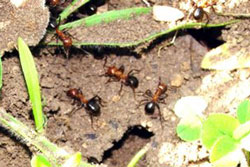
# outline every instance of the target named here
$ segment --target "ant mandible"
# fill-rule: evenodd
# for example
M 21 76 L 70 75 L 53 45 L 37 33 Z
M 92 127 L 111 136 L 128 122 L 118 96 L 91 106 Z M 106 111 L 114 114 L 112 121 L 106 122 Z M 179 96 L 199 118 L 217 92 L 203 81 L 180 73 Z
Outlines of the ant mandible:
M 201 1 L 199 4 L 194 2 L 195 1 L 193 1 L 195 9 L 193 10 L 192 15 L 194 19 L 200 22 L 203 20 L 204 15 L 205 15 L 207 19 L 207 24 L 209 21 L 209 17 L 208 13 L 204 10 L 204 8 L 211 7 L 214 12 L 216 10 L 213 8 L 213 4 L 214 5 L 218 2 L 215 0 L 203 0 L 205 1 Z
M 167 85 L 161 82 L 161 78 L 159 78 L 159 82 L 156 90 L 154 94 L 149 89 L 144 92 L 143 95 L 146 99 L 141 100 L 139 103 L 138 107 L 142 106 L 140 105 L 145 105 L 145 113 L 149 115 L 153 115 L 155 111 L 155 108 L 157 108 L 159 113 L 160 119 L 162 122 L 162 116 L 158 102 L 159 103 L 167 104 L 165 103 L 165 99 L 167 96 L 166 92 L 167 90 Z
M 80 102 L 82 108 L 83 106 L 87 111 L 87 112 L 90 116 L 91 120 L 91 124 L 93 128 L 93 116 L 100 116 L 101 112 L 101 107 L 99 106 L 104 106 L 103 104 L 104 102 L 101 97 L 100 97 L 97 95 L 88 100 L 85 98 L 81 90 L 79 89 L 73 88 L 67 91 L 67 96 L 68 96 L 79 102 Z
M 112 81 L 116 82 L 121 81 L 121 86 L 119 91 L 119 95 L 120 95 L 123 87 L 123 85 L 128 86 L 132 89 L 134 96 L 135 99 L 135 89 L 139 86 L 139 82 L 137 78 L 134 75 L 134 74 L 139 72 L 140 70 L 133 69 L 128 72 L 128 74 L 124 74 L 125 69 L 124 65 L 122 65 L 118 68 L 114 66 L 106 66 L 107 57 L 105 60 L 104 67 L 107 67 L 107 70 L 105 74 L 104 74 L 100 76 L 110 77 L 106 83 L 112 82 Z

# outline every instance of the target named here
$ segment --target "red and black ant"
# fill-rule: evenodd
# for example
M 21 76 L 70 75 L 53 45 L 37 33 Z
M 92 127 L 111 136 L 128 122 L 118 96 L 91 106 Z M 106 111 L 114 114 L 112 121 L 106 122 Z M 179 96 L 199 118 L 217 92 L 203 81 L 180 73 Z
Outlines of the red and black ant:
M 59 23 L 57 24 L 55 20 L 54 21 L 53 18 L 49 24 L 50 27 L 54 29 L 55 29 L 56 33 L 57 39 L 59 38 L 62 41 L 65 53 L 68 59 L 68 57 L 70 48 L 72 47 L 72 38 L 70 37 L 73 37 L 69 34 L 67 34 L 61 30 L 59 30 L 59 28 L 61 20 L 59 16 Z M 52 39 L 54 37 L 53 35 Z
M 91 125 L 93 122 L 93 116 L 100 116 L 101 112 L 101 107 L 99 106 L 104 106 L 103 104 L 104 102 L 101 97 L 100 97 L 97 95 L 88 100 L 85 98 L 81 90 L 79 89 L 73 88 L 67 91 L 67 96 L 68 96 L 79 102 L 80 102 L 81 107 L 83 107 L 88 111 L 86 112 L 90 115 L 91 121 Z
M 140 105 L 145 105 L 145 113 L 149 115 L 153 115 L 155 111 L 155 108 L 157 108 L 159 113 L 160 119 L 162 122 L 162 116 L 158 102 L 159 103 L 167 104 L 165 103 L 165 99 L 167 96 L 166 92 L 167 90 L 167 85 L 161 82 L 161 78 L 159 78 L 159 81 L 158 86 L 154 94 L 149 89 L 144 92 L 143 95 L 143 96 L 147 98 L 142 100 L 139 103 L 138 107 L 142 106 Z
M 205 1 L 201 1 L 199 4 L 192 2 L 194 3 L 194 7 L 195 7 L 194 11 L 191 13 L 194 19 L 200 22 L 203 20 L 204 15 L 205 15 L 207 19 L 207 24 L 209 21 L 209 17 L 208 13 L 204 10 L 204 8 L 211 7 L 214 12 L 216 13 L 214 7 L 213 9 L 213 5 L 214 5 L 218 2 L 214 0 L 207 1 L 209 0 L 203 0 Z
M 47 1 L 51 7 L 55 7 L 55 6 L 59 5 L 60 1 L 61 0 L 47 0 Z
M 133 69 L 128 72 L 128 74 L 124 74 L 125 68 L 122 64 L 119 68 L 118 68 L 114 66 L 106 66 L 106 59 L 105 62 L 104 67 L 107 67 L 107 70 L 105 74 L 104 74 L 100 76 L 110 77 L 106 83 L 112 82 L 112 81 L 116 82 L 121 81 L 121 86 L 119 91 L 119 95 L 120 95 L 123 87 L 123 85 L 128 86 L 133 90 L 134 96 L 135 98 L 135 89 L 139 86 L 139 82 L 137 78 L 134 75 L 134 74 L 139 72 L 140 70 Z

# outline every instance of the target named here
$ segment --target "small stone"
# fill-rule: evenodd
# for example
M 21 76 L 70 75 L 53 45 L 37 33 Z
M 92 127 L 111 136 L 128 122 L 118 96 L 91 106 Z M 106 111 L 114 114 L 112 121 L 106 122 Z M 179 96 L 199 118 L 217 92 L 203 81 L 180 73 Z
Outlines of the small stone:
M 147 76 L 146 75 L 146 80 L 151 80 L 152 78 L 153 77 Z
M 187 71 L 191 69 L 190 66 L 190 62 L 184 61 L 181 65 L 181 70 L 183 71 Z
M 172 77 L 171 82 L 171 86 L 178 87 L 180 87 L 182 84 L 184 80 L 183 76 L 182 75 L 177 73 L 178 74 L 174 74 Z
M 112 102 L 116 102 L 120 101 L 120 98 L 122 98 L 118 95 L 116 95 L 112 97 Z

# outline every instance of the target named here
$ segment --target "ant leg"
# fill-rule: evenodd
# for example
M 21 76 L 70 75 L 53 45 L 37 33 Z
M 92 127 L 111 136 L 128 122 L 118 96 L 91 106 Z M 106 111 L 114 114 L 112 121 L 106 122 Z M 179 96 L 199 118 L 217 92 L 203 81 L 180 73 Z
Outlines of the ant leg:
M 70 48 L 66 47 L 64 47 L 64 52 L 66 56 L 66 59 L 69 59 L 69 52 Z
M 206 16 L 207 20 L 206 24 L 208 24 L 210 19 L 208 14 L 205 10 L 204 12 L 205 16 Z
M 121 80 L 114 77 L 110 77 L 106 83 L 104 84 L 106 84 L 110 82 L 117 82 Z
M 129 71 L 127 75 L 132 75 L 137 74 L 142 70 L 135 69 L 133 69 Z
M 141 106 L 146 104 L 146 102 L 147 104 L 149 100 L 148 99 L 144 99 L 140 101 L 136 108 L 137 109 Z
M 123 74 L 124 73 L 125 69 L 124 65 L 122 65 L 119 67 L 119 72 L 120 70 Z
M 123 83 L 121 83 L 121 86 L 119 92 L 119 94 L 120 96 L 123 88 Z
M 163 94 L 161 95 L 160 95 L 159 99 L 160 101 L 163 100 L 167 97 L 167 94 Z
M 161 111 L 159 106 L 156 102 L 156 106 L 158 110 L 160 118 L 161 126 L 161 127 L 163 130 L 163 126 L 162 122 L 163 120 Z
M 145 94 L 143 95 L 145 95 L 152 98 L 153 96 L 153 92 L 152 94 L 151 90 L 147 89 L 149 90 L 146 90 Z
M 97 95 L 96 94 L 93 98 L 98 101 L 101 106 L 104 107 L 105 106 L 104 103 L 108 103 L 107 102 L 103 100 L 100 96 Z
M 70 116 L 71 116 L 77 111 L 83 108 L 84 108 L 84 106 L 80 106 L 80 107 L 74 109 L 68 113 L 69 115 Z
M 136 100 L 136 96 L 135 89 L 133 87 L 132 89 L 134 96 L 135 101 Z
M 106 66 L 107 62 L 108 56 L 105 56 L 104 61 L 103 68 L 108 66 Z
M 90 113 L 91 126 L 93 130 L 96 130 L 93 125 L 93 117 Z
M 146 98 L 152 97 L 153 95 L 151 91 L 152 90 L 147 89 L 149 90 L 147 90 L 144 92 L 141 91 L 137 92 L 136 93 L 140 96 L 142 96 Z

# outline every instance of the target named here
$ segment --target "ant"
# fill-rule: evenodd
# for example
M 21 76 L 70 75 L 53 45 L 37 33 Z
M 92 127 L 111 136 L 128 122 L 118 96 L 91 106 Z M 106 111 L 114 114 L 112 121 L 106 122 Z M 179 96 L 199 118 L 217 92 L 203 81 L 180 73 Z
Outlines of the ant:
M 139 86 L 139 82 L 137 78 L 134 75 L 134 74 L 139 72 L 140 70 L 133 69 L 129 71 L 127 75 L 125 74 L 124 73 L 125 69 L 124 65 L 122 65 L 118 68 L 114 66 L 106 66 L 107 57 L 105 60 L 104 67 L 107 67 L 107 70 L 105 74 L 104 74 L 100 76 L 110 77 L 106 83 L 113 82 L 111 81 L 116 82 L 121 81 L 121 86 L 119 91 L 119 95 L 120 95 L 123 87 L 123 85 L 128 86 L 132 89 L 134 94 L 134 99 L 135 97 L 135 89 Z
M 72 46 L 72 42 L 73 44 L 72 40 L 71 35 L 68 34 L 68 35 L 64 32 L 60 30 L 59 31 L 59 27 L 61 20 L 60 16 L 59 18 L 59 22 L 60 23 L 56 24 L 56 21 L 52 20 L 51 21 L 49 24 L 50 27 L 54 29 L 55 29 L 57 37 L 62 41 L 65 53 L 68 59 L 69 51 L 69 50 Z
M 167 96 L 166 92 L 167 90 L 167 85 L 161 82 L 161 78 L 159 76 L 159 82 L 156 90 L 154 94 L 149 89 L 144 92 L 142 96 L 146 97 L 146 99 L 141 100 L 139 103 L 138 107 L 142 106 L 140 105 L 145 105 L 145 113 L 149 115 L 153 115 L 155 111 L 155 108 L 157 108 L 159 113 L 160 119 L 162 122 L 162 116 L 158 102 L 159 103 L 167 104 L 165 103 L 165 99 Z
M 104 102 L 101 97 L 100 97 L 97 95 L 88 100 L 85 98 L 81 90 L 79 89 L 73 88 L 67 91 L 67 96 L 71 97 L 74 100 L 80 102 L 82 108 L 83 107 L 88 111 L 86 112 L 90 115 L 91 121 L 92 127 L 93 125 L 93 116 L 100 116 L 101 112 L 101 107 L 99 106 L 104 106 L 103 104 Z
M 200 22 L 203 20 L 204 15 L 205 15 L 207 19 L 207 23 L 208 23 L 210 19 L 208 14 L 204 9 L 204 8 L 211 7 L 214 12 L 216 13 L 214 7 L 213 9 L 213 4 L 214 6 L 217 2 L 214 0 L 210 0 L 208 3 L 208 0 L 206 0 L 202 2 L 198 5 L 198 4 L 193 2 L 194 4 L 195 9 L 194 9 L 192 13 L 191 13 L 194 19 Z
M 51 7 L 53 7 L 57 6 L 60 2 L 60 0 L 47 0 L 47 1 Z

